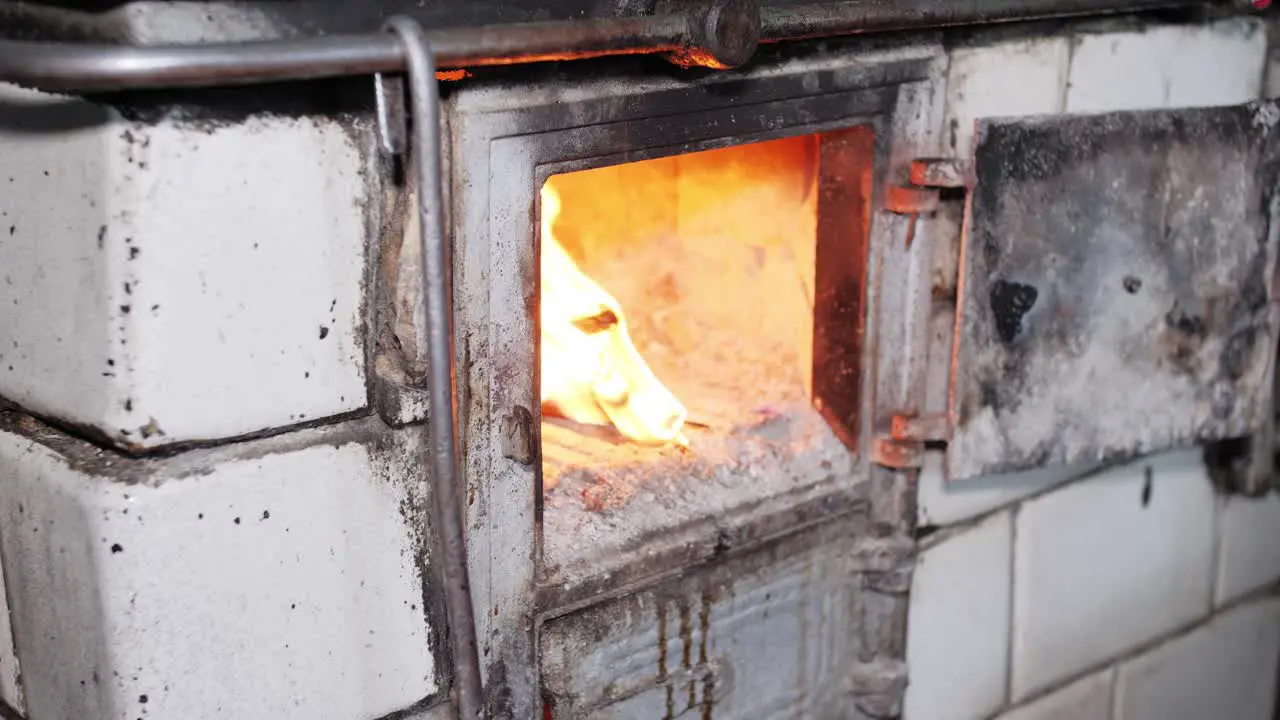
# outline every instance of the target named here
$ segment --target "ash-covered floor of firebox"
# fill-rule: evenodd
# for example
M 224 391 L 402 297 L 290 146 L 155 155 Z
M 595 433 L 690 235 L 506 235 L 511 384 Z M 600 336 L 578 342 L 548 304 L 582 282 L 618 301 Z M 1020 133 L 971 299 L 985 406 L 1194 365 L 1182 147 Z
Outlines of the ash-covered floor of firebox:
M 755 510 L 774 501 L 781 505 L 842 481 L 851 483 L 852 457 L 818 413 L 802 400 L 754 405 L 742 396 L 704 407 L 722 407 L 722 412 L 713 414 L 690 405 L 689 448 L 640 446 L 623 440 L 612 429 L 584 427 L 549 418 L 542 423 L 544 492 L 543 535 L 544 563 L 561 585 L 571 587 L 645 555 L 647 544 L 697 524 L 714 525 L 728 520 L 735 511 Z

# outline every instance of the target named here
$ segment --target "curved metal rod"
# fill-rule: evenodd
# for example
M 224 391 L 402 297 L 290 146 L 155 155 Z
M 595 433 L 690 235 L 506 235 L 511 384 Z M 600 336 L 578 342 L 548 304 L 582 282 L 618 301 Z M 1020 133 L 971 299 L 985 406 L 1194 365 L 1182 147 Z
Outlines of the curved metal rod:
M 378 33 L 204 45 L 146 46 L 10 41 L 0 41 L 0 80 L 52 91 L 90 91 L 237 84 L 396 72 L 406 68 L 405 50 L 393 37 Z M 935 0 L 859 0 L 762 8 L 761 13 L 761 42 L 768 42 L 888 31 L 1074 16 L 1108 14 L 1210 4 L 1211 0 L 969 0 L 965 2 L 939 2 Z M 427 32 L 439 68 L 459 68 L 632 54 L 661 53 L 690 48 L 695 43 L 689 19 L 678 14 L 456 28 Z
M 425 305 L 429 359 L 428 376 L 428 420 L 433 466 L 433 509 L 440 538 L 444 593 L 452 643 L 459 719 L 479 720 L 483 704 L 481 678 L 464 534 L 459 444 L 457 430 L 455 353 L 451 277 L 451 249 L 445 237 L 441 180 L 438 91 L 433 54 L 427 35 L 416 21 L 399 15 L 390 19 L 386 26 L 401 47 L 407 64 L 407 82 L 414 126 L 413 167 L 417 181 L 423 275 L 422 301 Z

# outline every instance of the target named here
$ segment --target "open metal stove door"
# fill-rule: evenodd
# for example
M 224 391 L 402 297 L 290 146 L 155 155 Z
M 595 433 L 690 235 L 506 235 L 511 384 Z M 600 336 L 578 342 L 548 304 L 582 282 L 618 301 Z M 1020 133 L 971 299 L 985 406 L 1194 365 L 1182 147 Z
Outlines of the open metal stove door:
M 1273 102 L 1232 107 L 987 121 L 979 126 L 960 269 L 959 301 L 951 379 L 948 477 L 958 479 L 1062 463 L 1111 459 L 1248 434 L 1263 425 L 1270 409 L 1275 335 L 1271 302 L 1277 244 L 1272 222 L 1277 175 L 1277 126 L 1280 110 Z

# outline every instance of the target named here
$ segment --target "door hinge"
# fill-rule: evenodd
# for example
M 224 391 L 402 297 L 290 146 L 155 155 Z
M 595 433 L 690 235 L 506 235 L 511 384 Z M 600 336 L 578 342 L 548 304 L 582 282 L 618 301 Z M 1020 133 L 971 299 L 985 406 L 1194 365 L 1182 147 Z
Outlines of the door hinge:
M 894 469 L 913 469 L 921 466 L 925 450 L 931 445 L 945 444 L 950 436 L 950 417 L 945 413 L 929 413 L 921 414 L 897 413 L 892 417 L 888 434 L 881 434 L 875 438 L 872 447 L 872 460 L 875 464 Z
M 911 185 L 927 188 L 967 188 L 973 184 L 970 164 L 964 161 L 950 158 L 919 158 L 910 163 L 909 178 Z
M 942 201 L 941 189 L 969 187 L 969 166 L 961 160 L 942 158 L 920 158 L 910 162 L 908 185 L 890 185 L 885 192 L 884 208 L 889 212 L 910 217 L 905 242 L 906 247 L 911 248 L 914 238 L 918 215 L 936 212 Z

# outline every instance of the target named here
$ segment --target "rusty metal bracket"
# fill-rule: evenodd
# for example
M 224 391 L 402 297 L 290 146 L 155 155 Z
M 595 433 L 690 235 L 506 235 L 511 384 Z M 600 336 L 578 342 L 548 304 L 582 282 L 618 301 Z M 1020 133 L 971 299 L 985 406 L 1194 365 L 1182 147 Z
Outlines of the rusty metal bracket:
M 905 216 L 909 218 L 904 244 L 909 249 L 913 243 L 919 215 L 923 213 L 931 213 L 937 211 L 940 201 L 940 195 L 936 190 L 906 186 L 891 186 L 886 189 L 884 204 L 884 209 L 892 213 Z
M 910 219 L 906 228 L 906 247 L 910 247 L 915 240 L 915 223 L 923 213 L 935 213 L 942 202 L 941 188 L 968 187 L 971 174 L 963 161 L 944 158 L 921 158 L 912 161 L 909 173 L 910 184 L 893 184 L 884 191 L 884 209 L 896 215 L 905 215 Z
M 884 209 L 895 214 L 908 215 L 917 215 L 923 213 L 930 213 L 937 210 L 941 201 L 939 192 L 934 189 L 900 185 L 887 187 L 884 203 Z
M 928 443 L 946 443 L 950 437 L 950 420 L 948 415 L 944 413 L 930 413 L 918 415 L 898 414 L 891 419 L 890 435 L 894 440 Z
M 921 158 L 913 160 L 910 164 L 909 175 L 911 185 L 929 188 L 967 188 L 973 185 L 972 169 L 970 164 L 960 160 L 947 158 Z
M 921 467 L 925 447 L 924 443 L 920 442 L 896 439 L 889 436 L 880 436 L 873 439 L 870 456 L 871 461 L 876 465 L 897 470 L 912 469 Z
M 871 458 L 875 464 L 892 469 L 905 469 L 920 468 L 927 445 L 947 442 L 950 436 L 950 418 L 944 413 L 923 414 L 919 415 L 900 413 L 892 417 L 888 434 L 879 436 L 873 440 Z
M 909 175 L 910 185 L 890 185 L 885 192 L 884 209 L 889 212 L 910 217 L 904 245 L 909 248 L 913 243 L 919 215 L 936 212 L 942 201 L 941 188 L 961 188 L 969 186 L 970 172 L 964 163 L 957 160 L 941 158 L 914 159 L 910 164 Z

